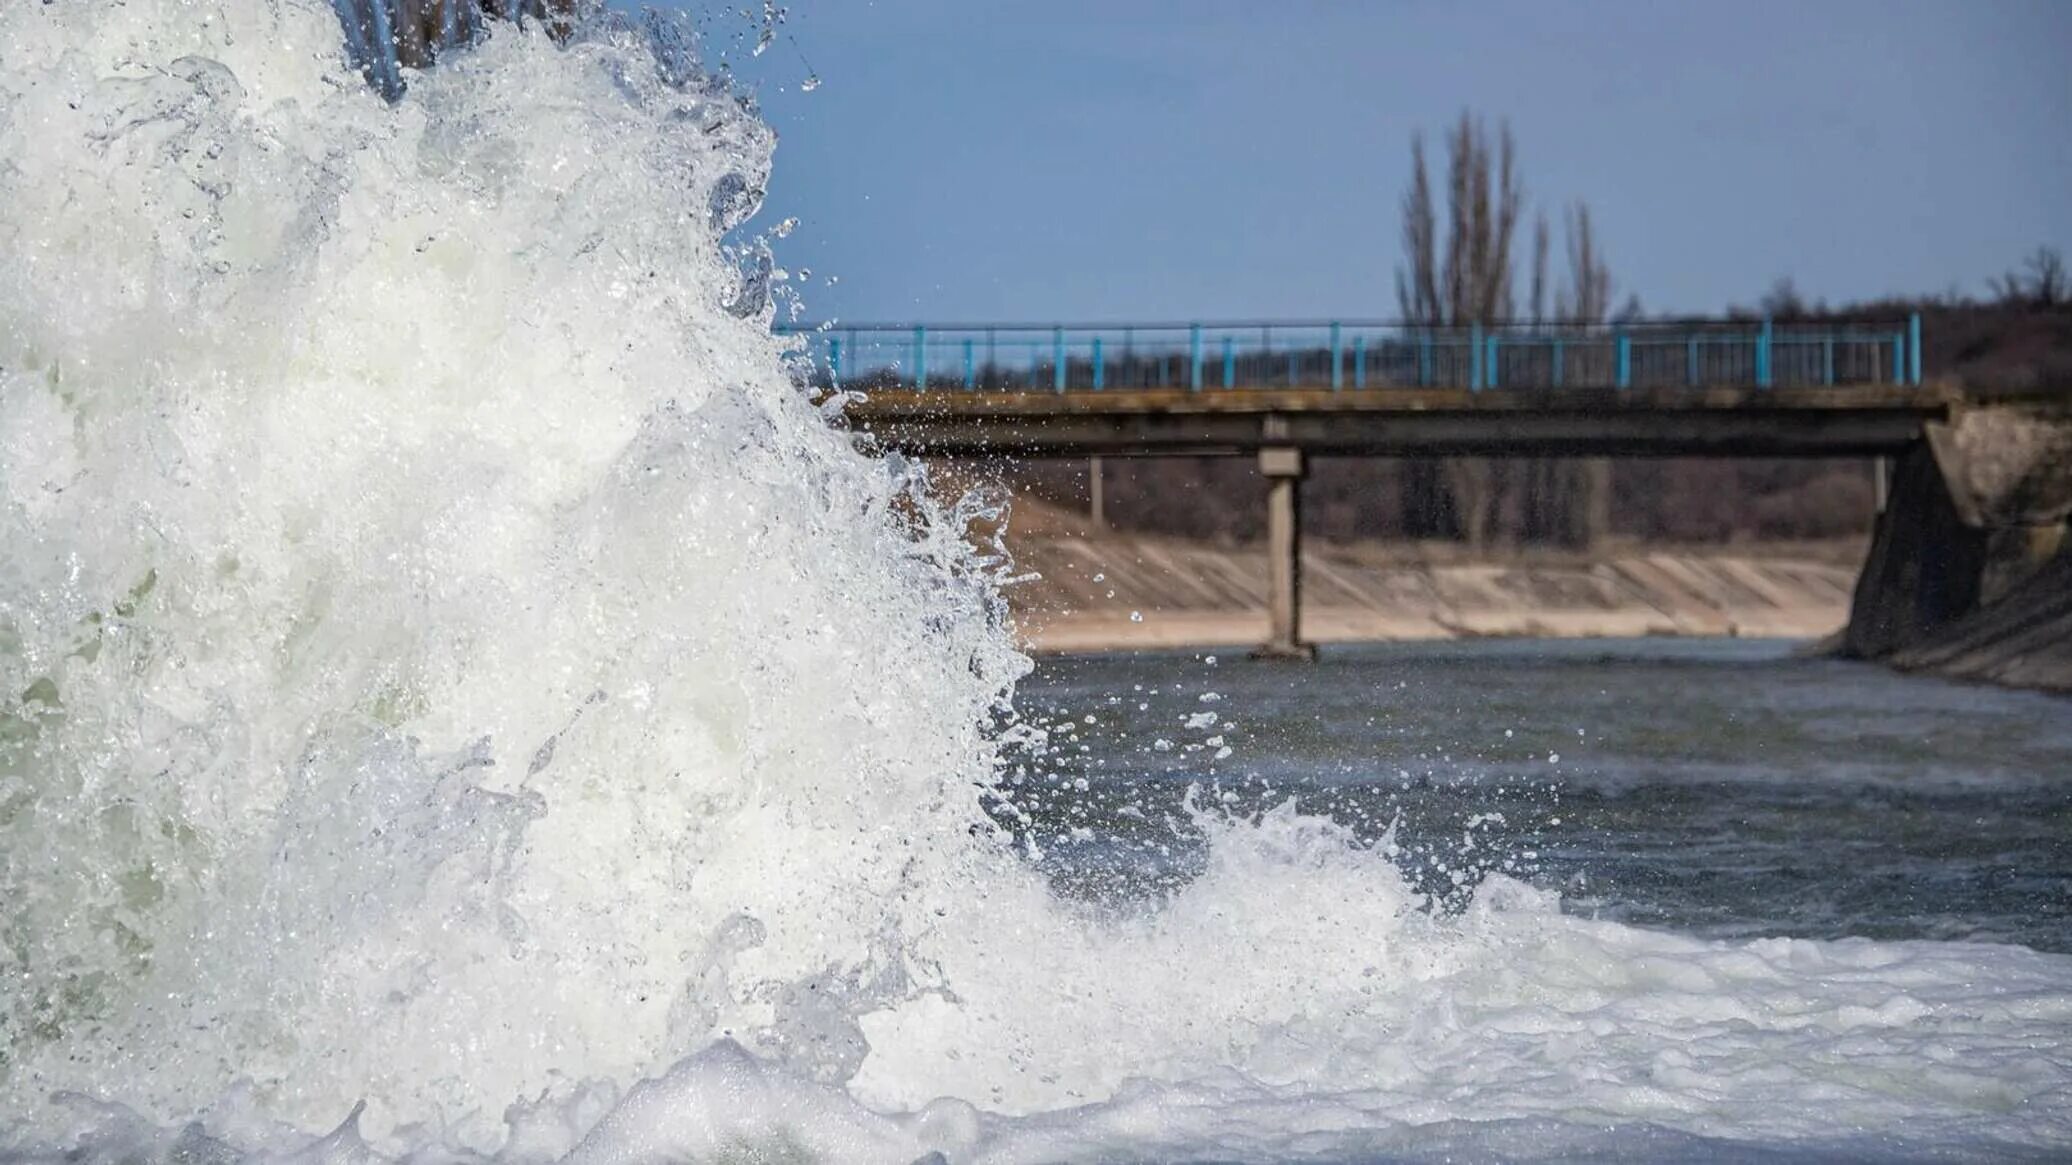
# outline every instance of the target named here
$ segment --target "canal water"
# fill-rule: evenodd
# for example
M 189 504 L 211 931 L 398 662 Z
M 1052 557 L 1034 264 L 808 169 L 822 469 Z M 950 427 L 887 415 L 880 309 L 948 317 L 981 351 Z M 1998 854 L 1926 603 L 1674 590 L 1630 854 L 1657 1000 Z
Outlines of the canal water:
M 1049 775 L 1020 785 L 1049 872 L 1062 890 L 1098 897 L 1147 893 L 1193 874 L 1201 855 L 1185 823 L 1168 832 L 1145 823 L 1188 820 L 1177 808 L 1191 790 L 1241 813 L 1285 802 L 1349 823 L 1368 841 L 1391 829 L 1420 885 L 1442 903 L 1457 900 L 1490 869 L 1560 893 L 1565 911 L 1712 938 L 1966 939 L 2072 952 L 2072 703 L 2058 697 L 1908 677 L 1863 664 L 1794 657 L 1791 643 L 1738 640 L 1553 641 L 1527 639 L 1330 648 L 1313 668 L 1252 661 L 1242 651 L 1047 658 L 1021 689 L 1024 708 L 1052 724 L 1060 739 Z

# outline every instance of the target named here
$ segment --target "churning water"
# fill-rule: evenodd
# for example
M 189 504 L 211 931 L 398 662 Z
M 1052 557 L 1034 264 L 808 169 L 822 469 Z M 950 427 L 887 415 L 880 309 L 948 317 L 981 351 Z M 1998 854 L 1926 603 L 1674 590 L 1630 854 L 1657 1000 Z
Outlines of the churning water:
M 1365 818 L 1200 796 L 1115 809 L 1151 849 L 1135 888 L 1102 896 L 1058 885 L 1073 835 L 1069 731 L 1017 722 L 1006 703 L 1027 667 L 1002 628 L 997 558 L 962 537 L 981 503 L 943 511 L 899 463 L 860 458 L 791 385 L 755 273 L 724 242 L 755 209 L 772 141 L 750 112 L 647 39 L 598 26 L 564 48 L 506 29 L 384 104 L 346 67 L 326 0 L 137 0 L 0 5 L 0 1157 L 225 1162 L 248 1157 L 657 1161 L 1340 1157 L 2048 1153 L 2072 1141 L 2072 957 L 1986 942 L 1704 938 L 1564 912 L 1531 858 L 1414 844 Z M 1159 755 L 1214 759 L 1206 731 L 1178 732 Z

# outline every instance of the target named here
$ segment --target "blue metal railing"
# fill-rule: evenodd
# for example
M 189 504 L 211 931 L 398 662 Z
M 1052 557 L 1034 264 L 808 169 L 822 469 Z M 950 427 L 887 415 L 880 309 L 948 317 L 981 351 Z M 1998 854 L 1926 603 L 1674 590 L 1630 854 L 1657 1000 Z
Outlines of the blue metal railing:
M 811 379 L 822 387 L 948 391 L 1039 392 L 1145 390 L 1466 388 L 1472 390 L 1593 388 L 1638 389 L 1725 387 L 1786 388 L 1921 383 L 1919 316 L 1896 322 L 1707 321 L 1447 328 L 1363 321 L 1141 324 L 847 325 L 779 325 L 779 332 L 802 336 Z

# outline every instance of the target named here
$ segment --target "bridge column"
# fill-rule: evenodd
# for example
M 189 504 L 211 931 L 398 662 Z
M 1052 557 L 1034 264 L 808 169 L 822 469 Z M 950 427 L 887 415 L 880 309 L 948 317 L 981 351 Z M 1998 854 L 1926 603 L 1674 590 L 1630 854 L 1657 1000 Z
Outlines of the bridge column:
M 1300 531 L 1300 484 L 1305 470 L 1301 450 L 1293 447 L 1264 447 L 1259 452 L 1259 468 L 1268 483 L 1267 545 L 1269 576 L 1269 629 L 1267 641 L 1254 651 L 1254 658 L 1313 660 L 1315 647 L 1300 638 L 1301 544 Z

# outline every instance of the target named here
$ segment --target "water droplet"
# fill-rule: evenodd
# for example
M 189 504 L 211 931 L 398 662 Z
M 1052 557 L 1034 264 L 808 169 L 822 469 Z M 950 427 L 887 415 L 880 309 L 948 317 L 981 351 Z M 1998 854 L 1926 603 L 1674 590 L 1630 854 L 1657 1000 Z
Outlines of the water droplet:
M 1130 614 L 1130 620 L 1134 623 L 1139 623 L 1143 622 L 1143 616 L 1141 611 L 1133 611 Z
M 800 84 L 800 88 L 802 92 L 812 92 L 818 89 L 821 84 L 821 79 L 815 74 L 809 74 Z
M 752 55 L 759 57 L 774 43 L 777 26 L 784 22 L 785 12 L 772 0 L 765 0 L 760 27 Z

